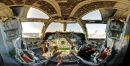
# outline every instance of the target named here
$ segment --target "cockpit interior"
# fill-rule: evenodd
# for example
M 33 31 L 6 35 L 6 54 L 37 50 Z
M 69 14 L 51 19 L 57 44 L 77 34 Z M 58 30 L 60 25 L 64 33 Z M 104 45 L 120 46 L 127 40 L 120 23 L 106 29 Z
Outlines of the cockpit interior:
M 129 45 L 130 35 L 130 0 L 75 0 L 0 0 L 0 66 L 124 66 L 128 64 L 129 63 L 130 47 Z

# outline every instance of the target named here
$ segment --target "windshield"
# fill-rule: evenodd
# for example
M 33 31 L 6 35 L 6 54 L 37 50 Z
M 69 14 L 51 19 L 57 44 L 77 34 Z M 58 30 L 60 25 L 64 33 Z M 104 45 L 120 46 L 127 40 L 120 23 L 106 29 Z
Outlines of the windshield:
M 65 26 L 61 23 L 52 22 L 48 27 L 46 31 L 47 32 L 54 32 L 58 31 L 63 32 L 63 27 Z M 64 32 L 78 32 L 83 33 L 83 31 L 81 27 L 78 23 L 68 23 L 66 26 L 66 31 Z
M 32 37 L 30 38 L 34 37 L 35 38 L 40 37 L 40 35 L 42 28 L 44 24 L 43 22 L 22 22 L 23 32 L 23 37 L 29 37 L 27 38 Z
M 71 23 L 67 24 L 66 32 L 67 30 L 67 32 L 71 31 L 83 33 L 83 31 L 81 27 L 78 23 Z
M 106 32 L 105 34 L 106 24 L 86 24 L 86 27 L 88 31 L 88 38 L 105 38 L 106 34 Z
M 39 9 L 33 8 L 31 7 L 28 12 L 27 17 L 28 18 L 41 18 L 48 19 L 50 17 L 42 11 L 38 10 Z
M 62 33 L 63 29 L 63 24 L 54 22 L 52 22 L 47 28 L 46 32 L 52 32 L 61 31 Z
M 96 11 L 93 11 L 89 13 L 88 13 L 81 18 L 83 20 L 102 20 L 102 18 L 99 10 L 94 10 Z

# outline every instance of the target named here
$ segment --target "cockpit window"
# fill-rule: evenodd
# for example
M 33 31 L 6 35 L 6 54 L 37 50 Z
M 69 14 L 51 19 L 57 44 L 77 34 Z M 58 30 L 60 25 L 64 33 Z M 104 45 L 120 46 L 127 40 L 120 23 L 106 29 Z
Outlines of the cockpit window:
M 84 20 L 102 20 L 102 18 L 99 10 L 94 10 L 96 11 L 93 11 L 85 15 L 80 19 Z
M 106 34 L 106 32 L 105 34 L 106 24 L 86 24 L 86 27 L 88 31 L 88 38 L 105 38 Z
M 23 32 L 24 33 L 41 33 L 42 28 L 44 24 L 43 22 L 22 22 Z
M 67 30 L 67 32 L 71 31 L 83 33 L 83 31 L 81 27 L 78 23 L 71 23 L 67 24 L 66 32 Z
M 41 31 L 44 24 L 43 22 L 22 22 L 23 32 L 23 34 L 22 34 L 24 38 L 39 38 L 40 36 Z
M 28 18 L 41 18 L 48 19 L 50 17 L 48 15 L 41 11 L 37 9 L 31 7 L 28 12 L 27 17 Z
M 52 22 L 47 28 L 46 32 L 54 32 L 58 31 L 63 32 L 63 24 L 54 22 Z

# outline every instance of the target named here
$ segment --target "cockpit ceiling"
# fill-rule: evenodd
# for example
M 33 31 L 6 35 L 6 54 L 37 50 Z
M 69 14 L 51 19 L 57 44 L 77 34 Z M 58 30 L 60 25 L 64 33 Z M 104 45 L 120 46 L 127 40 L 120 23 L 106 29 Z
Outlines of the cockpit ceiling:
M 49 3 L 45 1 L 40 1 L 36 3 L 40 5 L 39 9 L 40 8 L 50 14 L 56 14 L 57 13 L 53 6 Z
M 60 6 L 61 12 L 63 18 L 69 18 L 70 15 L 74 7 L 78 4 L 83 1 L 86 1 L 84 0 L 65 0 L 68 2 L 58 2 L 59 6 Z M 57 1 L 58 1 L 59 0 L 57 0 Z
M 85 14 L 83 13 L 87 13 L 96 9 L 110 7 L 108 8 L 112 8 L 117 2 L 113 1 L 102 1 L 98 2 L 93 2 L 89 4 L 87 4 L 83 6 L 79 9 L 78 9 L 74 15 L 75 18 L 77 18 L 83 15 Z
M 108 13 L 112 13 L 112 16 L 110 16 L 114 19 L 126 18 L 126 16 L 128 16 L 130 9 L 130 3 L 129 5 L 130 1 L 128 0 L 129 1 L 125 0 L 126 1 L 122 0 L 119 1 L 115 0 L 110 0 L 112 1 L 104 0 L 93 0 L 95 1 L 89 0 L 0 0 L 0 11 L 6 15 L 6 17 L 12 17 L 13 15 L 12 13 L 8 13 L 8 11 L 3 11 L 1 10 L 7 8 L 7 10 L 11 11 L 9 12 L 13 12 L 7 7 L 20 6 L 24 6 L 25 8 L 24 7 L 24 12 L 21 20 L 27 21 L 27 20 L 26 16 L 28 11 L 30 7 L 33 7 L 38 9 L 48 14 L 51 18 L 65 20 L 71 20 L 69 21 L 79 19 L 86 14 L 92 11 L 96 10 L 100 9 L 98 10 L 105 9 L 114 9 L 112 10 L 116 9 L 116 12 L 111 11 Z M 104 15 L 104 13 L 105 12 L 101 11 L 102 17 L 107 17 L 109 16 Z M 33 21 L 37 21 L 39 20 L 35 20 Z M 106 18 L 102 19 L 104 20 Z M 41 20 L 44 21 L 44 20 L 45 19 Z

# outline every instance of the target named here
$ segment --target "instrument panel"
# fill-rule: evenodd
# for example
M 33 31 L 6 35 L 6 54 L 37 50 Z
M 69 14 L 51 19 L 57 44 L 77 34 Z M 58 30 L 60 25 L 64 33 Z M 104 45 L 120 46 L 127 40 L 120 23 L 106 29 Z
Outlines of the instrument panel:
M 69 63 L 76 62 L 78 60 L 73 53 L 76 47 L 77 51 L 81 46 L 82 45 L 84 40 L 86 40 L 83 38 L 85 38 L 83 33 L 79 33 L 69 32 L 55 32 L 53 33 L 46 33 L 45 36 L 45 44 L 49 45 L 48 46 L 48 49 L 56 47 L 57 48 L 54 55 L 50 61 L 54 62 L 58 62 L 58 60 L 62 59 L 62 62 L 65 63 Z
M 46 42 L 44 43 L 49 44 L 50 47 L 57 46 L 59 50 L 71 50 L 73 46 L 78 47 L 82 44 L 83 44 L 82 41 L 83 43 L 83 38 L 80 34 L 79 36 L 78 33 L 70 33 L 72 32 L 68 33 L 67 32 L 65 33 L 62 32 L 58 33 L 49 33 L 48 38 L 46 35 Z

